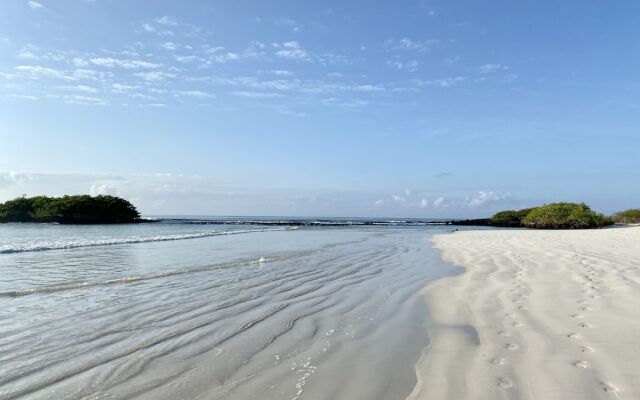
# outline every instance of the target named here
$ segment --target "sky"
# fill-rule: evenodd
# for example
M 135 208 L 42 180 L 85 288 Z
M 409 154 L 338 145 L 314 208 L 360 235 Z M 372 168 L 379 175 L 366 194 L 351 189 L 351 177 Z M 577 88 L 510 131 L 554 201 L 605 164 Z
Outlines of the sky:
M 276 1 L 8 0 L 0 2 L 0 202 L 20 195 L 111 194 L 129 198 L 144 214 L 224 215 L 361 216 L 440 218 L 484 217 L 496 211 L 559 201 L 584 201 L 598 211 L 608 213 L 640 205 L 640 1 L 501 1 L 417 0 L 395 1 Z

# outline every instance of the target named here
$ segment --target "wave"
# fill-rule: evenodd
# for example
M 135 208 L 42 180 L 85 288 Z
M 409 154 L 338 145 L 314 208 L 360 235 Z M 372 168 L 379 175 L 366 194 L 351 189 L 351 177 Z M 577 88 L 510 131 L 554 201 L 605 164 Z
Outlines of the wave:
M 16 244 L 5 246 L 0 246 L 0 254 L 7 254 L 56 250 L 62 250 L 78 248 L 127 244 L 154 242 L 170 241 L 192 239 L 216 236 L 221 236 L 251 233 L 292 230 L 296 228 L 272 228 L 268 229 L 233 230 L 227 231 L 211 231 L 187 234 L 162 235 L 152 236 L 136 236 L 121 238 L 102 239 L 90 240 L 75 240 L 60 242 L 46 242 L 23 244 Z
M 452 221 L 438 220 L 429 220 L 407 219 L 396 220 L 382 219 L 370 219 L 358 218 L 354 219 L 344 218 L 331 218 L 327 219 L 311 218 L 261 218 L 239 217 L 218 217 L 210 219 L 206 218 L 174 217 L 169 218 L 158 218 L 153 221 L 164 224 L 206 225 L 243 225 L 266 226 L 293 226 L 316 227 L 341 227 L 378 225 L 385 226 L 416 226 L 439 225 L 449 225 Z
M 163 278 L 192 273 L 202 272 L 250 265 L 262 265 L 266 263 L 286 259 L 286 257 L 271 257 L 269 258 L 262 257 L 255 259 L 243 260 L 200 267 L 189 268 L 152 274 L 125 277 L 99 281 L 75 282 L 70 282 L 12 291 L 0 292 L 0 297 L 21 297 L 38 293 L 52 293 L 62 291 L 100 286 L 104 286 L 128 284 L 143 281 Z

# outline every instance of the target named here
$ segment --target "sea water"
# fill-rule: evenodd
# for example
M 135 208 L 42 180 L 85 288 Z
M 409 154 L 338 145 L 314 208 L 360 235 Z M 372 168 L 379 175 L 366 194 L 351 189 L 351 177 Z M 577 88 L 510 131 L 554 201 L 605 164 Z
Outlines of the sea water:
M 417 293 L 429 281 L 454 271 L 442 262 L 428 240 L 432 234 L 450 230 L 440 226 L 330 226 L 300 227 L 186 222 L 173 220 L 149 224 L 115 225 L 0 224 L 0 399 L 377 399 L 403 399 L 415 385 L 414 365 L 429 340 L 424 308 Z

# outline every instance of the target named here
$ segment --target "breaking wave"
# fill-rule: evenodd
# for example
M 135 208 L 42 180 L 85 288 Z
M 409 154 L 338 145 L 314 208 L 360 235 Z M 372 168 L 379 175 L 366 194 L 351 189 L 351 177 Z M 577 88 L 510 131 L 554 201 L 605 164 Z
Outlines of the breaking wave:
M 253 229 L 245 230 L 213 231 L 185 234 L 158 235 L 156 236 L 133 236 L 121 238 L 98 239 L 86 240 L 76 240 L 49 242 L 4 245 L 0 245 L 0 254 L 7 254 L 56 250 L 60 250 L 89 247 L 155 242 L 182 240 L 192 239 L 216 236 L 221 236 L 276 231 L 285 231 L 295 229 L 290 227 L 286 228 Z

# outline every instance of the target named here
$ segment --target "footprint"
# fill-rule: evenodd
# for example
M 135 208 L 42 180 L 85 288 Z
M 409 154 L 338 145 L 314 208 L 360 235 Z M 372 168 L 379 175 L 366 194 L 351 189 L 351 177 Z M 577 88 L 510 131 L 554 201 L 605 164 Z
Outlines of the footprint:
M 579 326 L 583 328 L 589 328 L 593 326 L 594 325 L 592 325 L 588 323 L 580 323 Z
M 523 324 L 519 322 L 513 322 L 511 325 L 515 327 L 519 327 L 523 326 Z
M 509 343 L 504 346 L 504 348 L 507 350 L 511 350 L 511 351 L 515 350 L 519 348 L 518 345 L 510 343 Z
M 570 316 L 575 319 L 582 318 L 582 315 L 580 314 L 574 314 Z
M 502 377 L 498 378 L 498 386 L 502 388 L 509 388 L 513 386 L 511 380 L 505 377 Z
M 524 306 L 525 305 L 522 305 L 518 306 L 518 309 L 521 310 L 528 310 L 528 307 Z
M 579 360 L 581 361 L 577 361 L 573 362 L 573 366 L 578 368 L 582 368 L 584 369 L 588 368 L 588 363 L 585 361 Z
M 603 391 L 608 392 L 617 392 L 618 390 L 616 387 L 610 384 L 605 382 L 601 382 L 602 387 Z
M 580 334 L 576 333 L 571 333 L 567 335 L 568 338 L 573 339 L 580 339 L 583 337 Z
M 501 336 L 509 336 L 509 332 L 508 331 L 500 330 L 502 331 L 498 331 L 497 334 Z
M 593 349 L 591 347 L 587 346 L 581 346 L 580 349 L 582 353 L 589 353 L 593 352 Z
M 505 363 L 505 359 L 503 358 L 495 358 L 491 359 L 490 363 L 494 365 L 504 365 Z
M 592 309 L 588 307 L 582 307 L 582 311 L 591 311 Z

